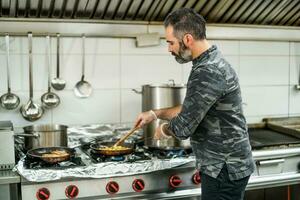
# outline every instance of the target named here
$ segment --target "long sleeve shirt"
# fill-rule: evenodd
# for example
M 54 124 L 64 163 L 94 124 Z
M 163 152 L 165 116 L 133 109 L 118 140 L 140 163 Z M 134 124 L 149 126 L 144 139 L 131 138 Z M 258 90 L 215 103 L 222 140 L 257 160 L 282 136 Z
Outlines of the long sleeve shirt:
M 212 177 L 216 178 L 220 172 L 224 164 L 226 163 L 230 179 L 235 180 L 243 178 L 250 175 L 254 171 L 255 167 L 253 160 L 245 118 L 243 114 L 241 93 L 238 78 L 234 70 L 231 66 L 224 58 L 219 50 L 214 45 L 194 60 L 193 61 L 193 66 L 188 80 L 186 96 L 182 105 L 181 112 L 169 122 L 168 128 L 178 139 L 186 139 L 190 137 L 191 145 L 196 158 L 197 167 L 200 171 Z

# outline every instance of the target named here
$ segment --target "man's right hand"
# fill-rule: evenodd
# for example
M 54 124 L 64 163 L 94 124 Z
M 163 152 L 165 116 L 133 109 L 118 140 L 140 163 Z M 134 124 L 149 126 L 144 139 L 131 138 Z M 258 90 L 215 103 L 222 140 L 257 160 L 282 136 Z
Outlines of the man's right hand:
M 148 112 L 143 112 L 139 114 L 135 122 L 135 126 L 133 127 L 137 127 L 141 128 L 145 125 L 148 124 L 157 119 L 156 114 L 155 115 L 154 111 L 146 111 Z

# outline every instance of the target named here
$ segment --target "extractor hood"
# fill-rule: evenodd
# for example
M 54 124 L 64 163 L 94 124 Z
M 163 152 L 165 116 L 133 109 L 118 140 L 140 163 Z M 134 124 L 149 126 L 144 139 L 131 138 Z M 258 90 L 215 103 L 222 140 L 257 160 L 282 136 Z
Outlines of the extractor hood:
M 47 20 L 76 21 L 80 20 L 105 21 L 105 20 L 118 22 L 125 21 L 133 23 L 143 22 L 152 23 L 161 23 L 168 13 L 183 7 L 192 8 L 197 12 L 203 15 L 208 23 L 221 24 L 248 24 L 257 25 L 290 26 L 300 27 L 300 0 L 1 0 L 0 9 L 0 20 L 31 20 L 40 19 Z

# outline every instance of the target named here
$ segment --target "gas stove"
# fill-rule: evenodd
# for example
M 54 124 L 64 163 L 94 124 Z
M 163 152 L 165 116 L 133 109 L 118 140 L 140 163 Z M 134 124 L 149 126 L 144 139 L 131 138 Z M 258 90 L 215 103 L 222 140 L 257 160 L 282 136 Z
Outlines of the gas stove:
M 147 173 L 127 174 L 119 176 L 113 176 L 100 178 L 84 177 L 68 177 L 53 181 L 39 182 L 26 181 L 23 177 L 22 186 L 22 199 L 38 199 L 42 200 L 51 199 L 66 199 L 70 198 L 85 199 L 130 198 L 150 198 L 149 193 L 165 193 L 174 194 L 179 191 L 184 191 L 188 189 L 199 189 L 200 179 L 199 173 L 195 169 L 195 162 L 188 162 L 183 165 L 173 168 L 168 168 L 160 170 L 151 170 Z M 104 165 L 113 167 L 122 164 L 127 167 L 136 167 L 138 162 L 146 162 L 152 160 L 154 165 L 160 165 L 163 160 L 167 161 L 177 159 L 185 159 L 192 156 L 192 151 L 184 149 L 162 150 L 149 148 L 144 146 L 136 145 L 133 153 L 127 155 L 115 156 L 105 156 L 96 153 L 86 145 L 81 147 L 80 151 L 82 155 L 82 161 L 87 167 L 89 161 L 95 166 Z M 29 163 L 29 165 L 34 165 L 33 172 L 38 173 L 35 169 L 44 170 L 51 169 L 49 172 L 53 169 L 60 170 L 76 170 L 71 168 L 80 166 L 60 166 L 57 164 L 50 166 L 39 163 L 37 168 L 35 162 L 30 164 L 31 159 L 25 158 L 25 163 Z M 104 168 L 98 167 L 93 170 L 100 170 Z
M 195 162 L 191 150 L 176 149 L 171 151 L 163 151 L 156 149 L 150 149 L 146 147 L 137 145 L 133 153 L 125 156 L 117 156 L 109 157 L 96 155 L 88 148 L 83 148 L 78 152 L 85 166 L 76 167 L 64 169 L 66 176 L 57 178 L 54 174 L 49 174 L 47 170 L 39 174 L 43 169 L 32 171 L 43 179 L 43 175 L 49 175 L 50 179 L 42 181 L 22 179 L 21 187 L 22 195 L 22 199 L 39 199 L 43 200 L 50 199 L 69 199 L 73 198 L 80 199 L 193 199 L 201 196 L 201 178 L 198 171 L 195 168 Z M 299 163 L 300 157 L 300 140 L 290 135 L 270 128 L 265 122 L 261 124 L 250 126 L 249 133 L 253 156 L 256 163 L 256 170 L 252 175 L 247 186 L 247 190 L 259 189 L 263 188 L 294 184 L 300 183 Z M 167 165 L 173 163 L 176 159 L 181 160 L 178 165 Z M 90 176 L 95 172 L 99 172 Z

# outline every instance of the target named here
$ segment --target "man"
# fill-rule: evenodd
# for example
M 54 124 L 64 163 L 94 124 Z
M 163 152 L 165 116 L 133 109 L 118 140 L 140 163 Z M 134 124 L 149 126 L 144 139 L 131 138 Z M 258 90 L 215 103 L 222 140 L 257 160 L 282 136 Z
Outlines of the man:
M 179 63 L 184 63 L 192 61 L 193 65 L 188 79 L 186 96 L 182 105 L 171 108 L 160 109 L 141 113 L 137 118 L 135 125 L 141 127 L 159 118 L 171 121 L 161 125 L 156 131 L 155 136 L 156 140 L 165 137 L 175 137 L 181 139 L 186 139 L 190 137 L 191 143 L 196 159 L 197 167 L 200 171 L 201 175 L 202 200 L 216 200 L 218 199 L 239 200 L 243 199 L 244 194 L 249 178 L 255 167 L 252 156 L 247 129 L 246 122 L 242 109 L 242 103 L 240 87 L 236 73 L 231 66 L 224 58 L 215 45 L 211 46 L 206 39 L 206 34 L 205 21 L 202 16 L 198 14 L 191 9 L 183 8 L 168 15 L 164 22 L 166 34 L 166 39 L 168 43 L 168 49 Z

